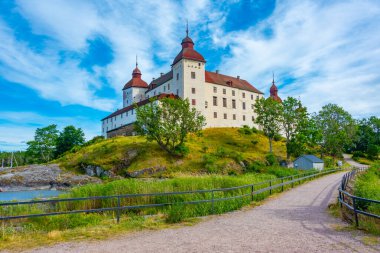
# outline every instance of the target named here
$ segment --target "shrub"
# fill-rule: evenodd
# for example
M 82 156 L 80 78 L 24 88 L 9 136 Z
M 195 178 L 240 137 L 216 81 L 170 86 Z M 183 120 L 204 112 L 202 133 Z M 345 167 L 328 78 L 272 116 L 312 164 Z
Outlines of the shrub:
M 244 126 L 239 129 L 239 131 L 238 129 L 239 133 L 247 135 L 251 135 L 253 133 L 251 128 L 249 126 L 245 125 L 243 125 Z
M 379 150 L 378 146 L 373 144 L 369 144 L 368 147 L 367 151 L 367 155 L 370 160 L 374 160 L 377 159 L 379 154 Z
M 278 161 L 276 157 L 273 153 L 268 153 L 266 156 L 266 161 L 269 166 L 276 165 L 278 165 Z
M 272 138 L 276 141 L 278 141 L 282 140 L 282 136 L 278 134 L 274 135 L 274 138 Z
M 252 133 L 257 133 L 260 131 L 254 127 L 251 128 Z
M 262 171 L 263 167 L 265 167 L 265 164 L 261 163 L 263 162 L 258 161 L 254 161 L 248 165 L 246 171 L 249 172 L 254 172 L 258 173 Z
M 331 168 L 335 167 L 335 163 L 336 164 L 333 158 L 331 157 L 326 157 L 322 160 L 324 160 L 324 167 L 327 168 Z
M 255 147 L 258 143 L 258 140 L 252 140 L 251 142 Z
M 361 151 L 354 151 L 352 156 L 353 160 L 354 158 L 365 157 L 364 153 Z
M 176 147 L 175 148 L 174 154 L 178 156 L 183 156 L 187 155 L 190 151 L 188 147 L 183 144 L 181 145 L 179 145 Z

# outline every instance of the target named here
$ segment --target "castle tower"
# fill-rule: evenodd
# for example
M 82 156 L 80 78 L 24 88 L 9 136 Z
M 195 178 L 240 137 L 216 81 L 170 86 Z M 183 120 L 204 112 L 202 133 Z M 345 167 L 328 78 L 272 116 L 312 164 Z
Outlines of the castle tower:
M 142 74 L 138 67 L 137 56 L 136 57 L 136 66 L 132 73 L 132 79 L 125 84 L 123 90 L 123 107 L 126 107 L 143 100 L 145 99 L 145 92 L 148 88 L 148 84 L 141 78 Z
M 270 92 L 270 97 L 276 101 L 280 102 L 281 103 L 282 103 L 282 99 L 278 96 L 278 89 L 276 85 L 275 86 L 274 75 L 273 73 L 272 87 L 271 85 Z
M 188 98 L 191 105 L 199 111 L 204 111 L 205 107 L 205 64 L 206 62 L 203 56 L 194 49 L 194 44 L 193 40 L 189 36 L 188 26 L 187 24 L 186 32 L 186 36 L 181 43 L 182 49 L 175 58 L 172 64 L 173 78 L 173 82 L 176 87 L 178 91 L 176 95 L 177 95 L 183 98 Z

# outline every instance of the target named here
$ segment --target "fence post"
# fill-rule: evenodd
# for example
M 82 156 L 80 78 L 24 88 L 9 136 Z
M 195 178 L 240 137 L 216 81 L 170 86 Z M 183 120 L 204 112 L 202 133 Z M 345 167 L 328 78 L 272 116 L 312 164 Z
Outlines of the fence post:
M 281 181 L 282 183 L 282 193 L 284 190 L 284 184 L 283 186 L 284 182 L 284 180 L 283 177 Z
M 120 196 L 118 196 L 117 199 L 117 223 L 121 222 L 120 221 Z
M 353 205 L 355 220 L 356 227 L 360 226 L 359 225 L 358 219 L 358 215 L 356 209 L 356 198 L 354 197 L 352 197 Z
M 269 183 L 270 189 L 270 195 L 272 195 L 272 181 L 270 179 Z
M 291 178 L 292 184 L 292 189 L 294 186 L 294 176 L 292 174 Z
M 215 212 L 214 207 L 214 192 L 212 189 L 212 214 L 216 213 Z
M 251 188 L 251 201 L 254 201 L 254 186 L 252 183 Z

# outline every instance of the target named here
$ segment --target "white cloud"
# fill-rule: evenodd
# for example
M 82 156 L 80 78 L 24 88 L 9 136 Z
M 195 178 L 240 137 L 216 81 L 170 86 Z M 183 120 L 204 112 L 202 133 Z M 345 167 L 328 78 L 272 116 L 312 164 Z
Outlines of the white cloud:
M 324 2 L 319 4 L 314 1 L 278 1 L 274 13 L 266 20 L 261 22 L 258 26 L 245 31 L 226 33 L 223 36 L 231 48 L 231 56 L 225 57 L 219 68 L 232 74 L 238 74 L 251 81 L 261 90 L 268 92 L 270 84 L 272 71 L 275 71 L 282 96 L 299 96 L 312 111 L 320 110 L 321 106 L 329 102 L 339 104 L 356 116 L 379 115 L 380 95 L 377 91 L 380 87 L 380 43 L 380 34 L 377 30 L 380 26 L 380 6 L 378 1 L 364 1 Z M 296 82 L 281 89 L 281 82 L 289 77 L 295 78 Z M 273 37 L 267 38 L 260 32 L 264 29 L 273 29 Z

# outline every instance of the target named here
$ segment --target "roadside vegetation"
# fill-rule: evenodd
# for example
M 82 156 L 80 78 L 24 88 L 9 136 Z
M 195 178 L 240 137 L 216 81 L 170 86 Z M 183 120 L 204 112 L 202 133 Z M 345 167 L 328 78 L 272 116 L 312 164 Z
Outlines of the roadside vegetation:
M 207 203 L 192 205 L 182 205 L 180 202 L 204 199 L 211 199 L 211 193 L 184 194 L 164 196 L 151 196 L 135 198 L 121 198 L 121 205 L 142 205 L 152 203 L 158 203 L 179 202 L 171 206 L 122 211 L 120 223 L 116 223 L 116 213 L 112 211 L 97 213 L 75 214 L 32 218 L 21 220 L 14 220 L 10 222 L 3 222 L 0 231 L 0 249 L 22 249 L 70 240 L 80 240 L 89 238 L 96 239 L 102 239 L 117 234 L 144 229 L 158 229 L 166 227 L 174 223 L 180 223 L 180 225 L 190 225 L 200 220 L 196 217 L 212 214 L 218 214 L 239 209 L 245 206 L 255 204 L 269 196 L 269 191 L 254 195 L 254 203 L 250 196 L 223 201 L 218 201 L 213 204 Z M 124 179 L 102 184 L 87 185 L 73 189 L 60 197 L 79 197 L 109 195 L 128 193 L 146 193 L 171 191 L 185 191 L 203 189 L 223 188 L 262 182 L 268 180 L 273 180 L 273 184 L 280 183 L 279 175 L 298 175 L 300 170 L 269 167 L 261 173 L 249 173 L 239 176 L 222 176 L 214 175 L 195 177 L 187 177 L 163 180 Z M 48 211 L 62 211 L 72 209 L 98 208 L 117 204 L 112 200 L 90 200 L 75 202 L 65 202 L 54 205 L 35 204 L 29 207 L 16 206 L 9 208 L 0 208 L 0 214 L 5 215 L 10 212 L 14 215 L 26 213 L 32 213 L 36 214 Z M 250 188 L 221 192 L 214 192 L 214 198 L 223 198 L 250 193 Z M 255 187 L 256 190 L 269 186 L 269 182 Z M 272 191 L 272 193 L 281 192 L 281 187 Z M 283 190 L 289 189 L 292 184 L 288 184 Z
M 370 167 L 367 171 L 360 175 L 355 178 L 354 187 L 354 195 L 364 198 L 380 201 L 380 163 L 376 163 Z M 366 230 L 376 234 L 380 236 L 380 220 L 360 215 L 360 226 Z M 364 210 L 377 215 L 380 215 L 380 204 L 366 202 L 358 200 L 359 209 Z

